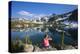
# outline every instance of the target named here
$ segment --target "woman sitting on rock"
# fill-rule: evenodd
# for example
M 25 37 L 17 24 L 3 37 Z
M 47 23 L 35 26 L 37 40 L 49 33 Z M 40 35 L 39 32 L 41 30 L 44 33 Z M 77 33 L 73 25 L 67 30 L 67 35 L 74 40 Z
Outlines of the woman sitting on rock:
M 48 36 L 48 35 L 47 33 L 44 37 L 43 42 L 43 44 L 45 48 L 49 48 L 50 46 L 49 40 L 52 40 L 52 38 Z

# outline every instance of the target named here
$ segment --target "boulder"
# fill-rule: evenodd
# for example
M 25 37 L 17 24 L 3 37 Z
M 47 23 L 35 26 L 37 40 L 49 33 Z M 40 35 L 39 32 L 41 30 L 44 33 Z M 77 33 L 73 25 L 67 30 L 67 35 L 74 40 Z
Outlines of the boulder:
M 33 45 L 29 44 L 25 44 L 24 49 L 25 52 L 32 52 L 33 50 Z
M 76 48 L 71 45 L 68 45 L 64 47 L 65 51 L 67 49 L 74 49 Z
M 38 52 L 42 51 L 42 49 L 36 46 L 34 46 L 34 52 Z

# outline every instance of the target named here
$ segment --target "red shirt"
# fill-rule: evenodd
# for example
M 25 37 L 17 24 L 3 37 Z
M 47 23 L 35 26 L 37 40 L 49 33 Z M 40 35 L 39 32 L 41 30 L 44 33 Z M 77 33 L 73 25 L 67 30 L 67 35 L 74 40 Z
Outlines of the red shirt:
M 49 46 L 49 40 L 50 39 L 46 38 L 44 40 L 44 46 Z

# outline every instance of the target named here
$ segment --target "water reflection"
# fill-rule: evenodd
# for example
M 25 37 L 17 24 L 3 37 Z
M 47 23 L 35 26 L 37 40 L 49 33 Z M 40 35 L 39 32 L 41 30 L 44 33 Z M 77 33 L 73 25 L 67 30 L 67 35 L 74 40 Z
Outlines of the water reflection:
M 52 42 L 56 44 L 61 44 L 61 40 L 62 32 L 58 32 L 56 29 L 58 28 L 49 27 L 45 27 L 43 26 L 41 27 L 34 27 L 22 29 L 18 29 L 16 30 L 12 29 L 11 36 L 12 36 L 12 40 L 15 39 L 16 35 L 17 36 L 21 39 L 25 37 L 25 36 L 29 36 L 32 41 L 33 44 L 41 43 L 42 40 L 46 32 L 49 36 L 51 36 L 53 40 Z M 77 32 L 76 34 L 77 30 L 75 29 L 65 29 L 67 30 L 63 30 L 65 31 L 64 36 L 64 44 L 72 44 L 70 45 L 74 44 L 75 41 L 76 43 L 77 39 Z M 76 32 L 73 32 L 74 31 Z M 75 34 L 75 35 L 74 36 L 74 34 Z

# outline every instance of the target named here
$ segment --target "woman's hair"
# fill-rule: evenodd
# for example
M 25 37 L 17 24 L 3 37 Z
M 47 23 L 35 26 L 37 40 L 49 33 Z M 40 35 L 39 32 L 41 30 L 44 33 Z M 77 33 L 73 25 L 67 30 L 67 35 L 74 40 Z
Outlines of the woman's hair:
M 44 38 L 46 38 L 48 34 L 45 34 Z

